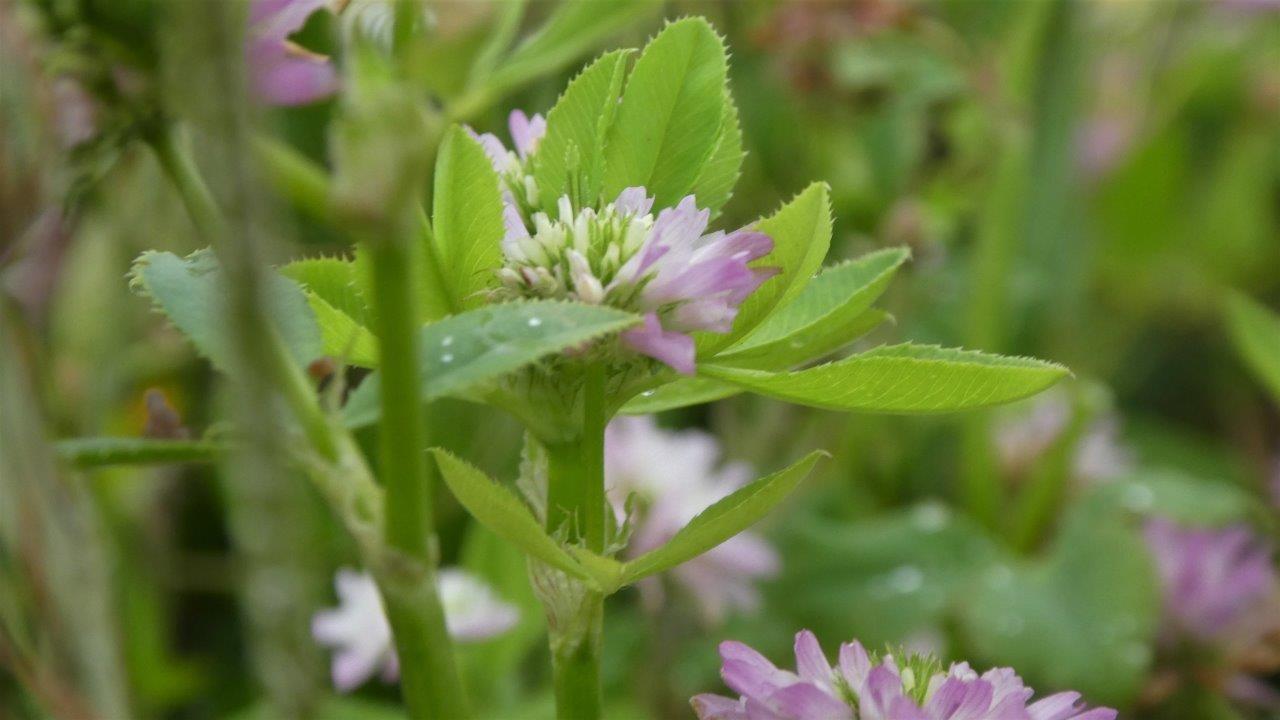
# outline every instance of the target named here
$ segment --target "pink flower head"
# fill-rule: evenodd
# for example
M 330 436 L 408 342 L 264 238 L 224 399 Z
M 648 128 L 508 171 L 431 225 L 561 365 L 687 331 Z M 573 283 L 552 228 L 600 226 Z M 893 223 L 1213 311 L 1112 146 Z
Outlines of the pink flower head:
M 317 612 L 312 621 L 312 635 L 318 643 L 335 649 L 331 667 L 332 680 L 339 692 L 351 691 L 376 674 L 386 682 L 393 682 L 399 678 L 399 666 L 390 626 L 375 581 L 367 574 L 344 568 L 338 571 L 334 580 L 340 607 Z M 444 568 L 436 576 L 449 634 L 459 641 L 480 640 L 506 632 L 519 621 L 519 610 L 503 601 L 481 580 L 457 568 Z
M 721 231 L 706 233 L 710 212 L 698 209 L 694 195 L 687 196 L 676 206 L 651 215 L 653 199 L 640 187 L 624 189 L 614 201 L 598 211 L 592 208 L 575 209 L 568 197 L 561 198 L 556 219 L 541 211 L 532 213 L 532 234 L 519 209 L 509 202 L 506 210 L 507 230 L 503 243 L 505 266 L 498 272 L 505 294 L 516 297 L 566 298 L 594 304 L 606 304 L 643 315 L 644 323 L 621 334 L 623 345 L 661 361 L 681 373 L 692 374 L 695 364 L 694 331 L 728 333 L 742 301 L 777 271 L 772 268 L 752 268 L 750 263 L 770 253 L 774 242 L 761 232 L 745 228 L 727 234 Z
M 269 104 L 290 106 L 312 103 L 332 95 L 339 87 L 336 70 L 328 58 L 308 51 L 291 42 L 288 38 L 303 27 L 311 15 L 325 7 L 326 0 L 255 0 L 251 3 L 246 58 L 254 92 L 260 100 Z
M 1006 720 L 1115 720 L 1117 711 L 1104 708 L 1084 709 L 1076 692 L 1059 693 L 1027 705 L 1034 693 L 1011 668 L 995 668 L 979 676 L 967 663 L 956 663 L 944 672 L 932 659 L 910 656 L 901 667 L 891 655 L 873 658 L 857 640 L 841 646 L 837 666 L 831 666 L 812 632 L 802 631 L 795 636 L 796 673 L 780 669 L 750 647 L 733 641 L 720 644 L 724 683 L 741 696 L 737 699 L 707 694 L 695 696 L 691 701 L 697 716 L 703 720 L 853 720 Z
M 1276 575 L 1269 548 L 1245 526 L 1235 526 L 1217 530 L 1181 527 L 1166 519 L 1155 518 L 1148 521 L 1145 527 L 1146 542 L 1154 557 L 1163 588 L 1165 617 L 1168 632 L 1204 642 L 1212 641 L 1276 586 Z
M 739 462 L 718 466 L 721 452 L 713 436 L 697 431 L 672 432 L 659 429 L 650 417 L 620 417 L 608 425 L 605 438 L 605 479 L 613 509 L 621 517 L 627 497 L 633 494 L 639 499 L 640 514 L 628 552 L 632 557 L 661 546 L 703 510 L 744 485 L 751 478 L 751 468 Z M 779 565 L 777 554 L 763 538 L 746 531 L 670 571 L 675 581 L 688 590 L 709 622 L 719 621 L 731 610 L 754 610 L 761 600 L 755 582 L 776 575 Z M 646 600 L 652 603 L 662 599 L 657 579 L 640 584 Z

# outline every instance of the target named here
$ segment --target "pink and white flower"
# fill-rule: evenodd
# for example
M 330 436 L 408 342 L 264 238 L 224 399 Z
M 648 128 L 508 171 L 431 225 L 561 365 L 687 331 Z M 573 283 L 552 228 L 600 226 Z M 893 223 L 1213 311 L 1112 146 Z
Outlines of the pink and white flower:
M 643 315 L 643 323 L 621 334 L 623 344 L 635 351 L 654 358 L 685 374 L 694 373 L 696 354 L 693 332 L 729 333 L 741 302 L 778 271 L 772 268 L 755 268 L 750 265 L 773 250 L 773 239 L 753 229 L 707 232 L 711 211 L 699 208 L 695 195 L 685 196 L 676 206 L 653 213 L 653 199 L 643 187 L 628 187 L 602 208 L 575 207 L 569 197 L 561 197 L 555 209 L 538 209 L 538 188 L 527 166 L 546 130 L 545 120 L 515 111 L 509 120 L 516 151 L 510 151 L 492 134 L 477 136 L 502 180 L 505 203 L 506 232 L 503 241 L 504 266 L 498 271 L 503 297 L 569 299 L 592 304 L 606 304 Z

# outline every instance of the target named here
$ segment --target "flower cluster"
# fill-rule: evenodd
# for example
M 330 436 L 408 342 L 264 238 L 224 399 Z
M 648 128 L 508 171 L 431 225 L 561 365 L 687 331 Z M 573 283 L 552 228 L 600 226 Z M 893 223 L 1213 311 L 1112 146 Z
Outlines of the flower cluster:
M 607 428 L 605 438 L 605 480 L 613 507 L 621 518 L 627 498 L 633 494 L 640 501 L 639 519 L 627 552 L 635 556 L 661 546 L 703 510 L 745 484 L 752 475 L 748 465 L 730 462 L 717 469 L 720 451 L 713 436 L 697 431 L 661 431 L 650 417 L 625 417 L 614 420 Z M 755 610 L 761 600 L 753 582 L 775 575 L 780 564 L 776 553 L 760 536 L 744 532 L 670 571 L 675 580 L 690 592 L 708 621 L 720 621 L 729 610 Z M 655 578 L 641 583 L 642 593 L 651 604 L 661 599 L 661 586 Z
M 326 0 L 254 0 L 250 7 L 249 34 L 246 50 L 246 63 L 249 68 L 253 90 L 261 101 L 275 105 L 301 105 L 311 103 L 332 95 L 339 88 L 336 69 L 327 57 L 313 53 L 290 41 L 289 37 L 302 28 L 313 14 L 327 6 Z
M 1276 588 L 1276 575 L 1269 550 L 1247 527 L 1237 526 L 1217 530 L 1181 527 L 1166 519 L 1150 519 L 1145 526 L 1146 542 L 1154 557 L 1163 589 L 1165 618 L 1169 633 L 1202 642 L 1212 641 L 1250 609 Z
M 1076 692 L 1062 692 L 1028 704 L 1034 693 L 1011 668 L 996 668 L 979 675 L 966 663 L 958 663 L 943 671 L 935 659 L 918 656 L 904 658 L 902 664 L 890 654 L 875 658 L 856 641 L 841 645 L 837 667 L 831 666 L 811 631 L 797 633 L 795 643 L 796 672 L 779 669 L 758 652 L 743 644 L 730 641 L 721 644 L 722 676 L 727 685 L 742 696 L 737 699 L 707 694 L 695 696 L 691 702 L 701 720 L 916 720 L 1115 720 L 1117 711 L 1104 708 L 1084 709 Z
M 503 182 L 506 229 L 502 245 L 505 264 L 498 272 L 503 298 L 570 299 L 592 304 L 605 304 L 644 315 L 643 324 L 622 334 L 624 345 L 663 362 L 682 373 L 693 373 L 695 361 L 694 331 L 729 333 L 739 305 L 777 270 L 749 266 L 772 251 L 773 241 L 762 233 L 744 228 L 727 234 L 720 231 L 706 233 L 711 212 L 699 208 L 693 195 L 686 196 L 676 206 L 653 213 L 653 200 L 642 187 L 625 188 L 614 200 L 600 208 L 575 207 L 569 197 L 561 197 L 555 211 L 536 209 L 537 187 L 527 167 L 547 126 L 539 115 L 531 119 L 518 111 L 511 114 L 510 124 L 516 152 L 509 151 L 492 135 L 477 136 Z
M 393 643 L 392 632 L 375 581 L 367 574 L 344 568 L 335 575 L 335 586 L 340 604 L 338 608 L 317 612 L 313 619 L 312 633 L 317 642 L 336 649 L 330 670 L 334 684 L 341 691 L 350 691 L 377 673 L 388 683 L 399 677 L 399 666 Z M 518 609 L 497 597 L 490 587 L 474 576 L 455 568 L 444 568 L 437 573 L 438 589 L 446 618 L 446 626 L 451 636 L 460 641 L 480 640 L 500 634 L 512 628 L 519 620 Z

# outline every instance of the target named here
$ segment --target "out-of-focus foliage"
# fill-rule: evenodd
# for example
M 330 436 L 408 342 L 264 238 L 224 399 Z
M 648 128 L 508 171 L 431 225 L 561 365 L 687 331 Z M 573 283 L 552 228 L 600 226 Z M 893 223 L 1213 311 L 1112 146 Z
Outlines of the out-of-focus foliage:
M 855 357 L 909 362 L 923 373 L 982 372 L 924 345 L 979 347 L 1062 362 L 1074 375 L 1040 433 L 1038 402 L 956 419 L 869 417 L 778 404 L 702 379 L 682 381 L 716 404 L 687 406 L 668 388 L 634 399 L 628 410 L 677 408 L 662 417 L 667 425 L 702 425 L 763 474 L 821 446 L 832 453 L 761 527 L 782 557 L 757 612 L 709 628 L 674 582 L 662 585 L 666 603 L 626 590 L 610 608 L 605 683 L 617 717 L 684 717 L 688 695 L 718 688 L 715 641 L 733 636 L 782 657 L 800 627 L 827 640 L 927 648 L 977 665 L 1012 664 L 1039 690 L 1076 689 L 1129 718 L 1249 718 L 1265 713 L 1224 691 L 1240 673 L 1275 689 L 1275 636 L 1240 641 L 1199 666 L 1170 649 L 1157 630 L 1161 599 L 1140 524 L 1160 515 L 1199 526 L 1243 522 L 1275 541 L 1277 457 L 1280 456 L 1280 11 L 1260 2 L 674 0 L 652 4 L 436 3 L 437 40 L 422 48 L 417 82 L 463 109 L 477 131 L 498 129 L 512 107 L 547 113 L 575 70 L 599 50 L 640 46 L 661 27 L 658 16 L 707 15 L 733 53 L 727 71 L 736 107 L 719 95 L 719 78 L 684 78 L 681 87 L 720 111 L 718 123 L 684 130 L 716 144 L 706 172 L 695 177 L 651 167 L 630 134 L 606 150 L 675 193 L 700 186 L 719 202 L 744 150 L 738 185 L 720 209 L 725 228 L 766 216 L 796 195 L 817 208 L 830 203 L 831 250 L 786 261 L 806 277 L 826 267 L 784 316 L 764 323 L 717 368 L 725 376 L 822 406 L 849 404 L 817 377 L 801 389 L 762 379 L 752 343 L 780 353 L 804 327 L 796 362 L 834 350 L 812 333 L 838 325 L 855 350 L 912 342 L 916 348 Z M 139 275 L 188 269 L 197 243 L 176 196 L 147 152 L 126 141 L 200 88 L 186 87 L 169 3 L 0 0 L 0 715 L 78 714 L 87 708 L 133 717 L 270 717 L 250 649 L 242 580 L 252 559 L 234 541 L 237 499 L 227 484 L 199 465 L 89 469 L 54 464 L 51 438 L 209 431 L 221 388 L 192 346 L 128 290 L 130 261 L 146 248 L 160 249 Z M 549 717 L 544 629 L 519 553 L 467 517 L 456 502 L 441 494 L 441 556 L 484 577 L 524 614 L 513 633 L 468 647 L 460 654 L 466 680 L 485 717 Z M 357 336 L 368 312 L 345 262 L 287 266 L 282 272 L 309 290 L 326 350 L 374 366 L 377 353 Z M 512 420 L 454 400 L 432 404 L 441 443 L 494 477 L 515 477 L 521 434 Z M 306 556 L 294 568 L 312 596 L 292 599 L 299 619 L 330 603 L 322 595 L 332 571 L 357 556 L 336 522 L 315 501 L 290 516 Z M 315 658 L 296 664 L 314 717 L 401 718 L 394 689 L 371 683 L 352 698 L 333 699 Z M 270 111 L 258 119 L 307 159 L 328 163 L 325 139 L 334 103 Z M 300 203 L 279 203 L 265 223 L 272 236 L 294 239 L 295 255 L 349 253 Z M 500 231 L 465 191 L 470 174 L 490 172 L 468 136 L 451 137 L 452 223 L 484 216 L 488 236 Z M 626 91 L 603 58 L 563 108 L 588 120 L 596 94 L 616 96 L 619 128 L 627 119 Z M 803 312 L 827 283 L 867 288 L 865 300 L 818 317 Z M 318 14 L 301 33 L 308 47 L 332 51 L 335 19 Z M 469 276 L 443 300 L 424 299 L 423 317 L 474 296 Z M 1091 445 L 1097 423 L 1109 417 L 1124 457 Z M 661 85 L 672 73 L 655 57 L 646 82 Z M 608 189 L 620 181 L 587 173 L 587 185 Z M 549 164 L 534 169 L 548 178 L 568 171 Z M 922 397 L 895 409 L 928 409 Z

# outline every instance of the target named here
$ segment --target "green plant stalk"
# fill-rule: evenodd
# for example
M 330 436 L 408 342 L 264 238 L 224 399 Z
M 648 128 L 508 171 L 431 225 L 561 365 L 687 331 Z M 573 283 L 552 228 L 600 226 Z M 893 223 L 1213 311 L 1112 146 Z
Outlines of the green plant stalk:
M 60 459 L 76 467 L 86 468 L 124 465 L 144 465 L 178 463 L 206 463 L 214 461 L 228 449 L 223 443 L 206 440 L 174 440 L 132 437 L 84 437 L 58 441 L 53 445 Z
M 428 463 L 426 423 L 420 398 L 418 368 L 417 323 L 412 313 L 417 306 L 413 285 L 413 254 L 405 233 L 368 244 L 373 272 L 375 326 L 380 342 L 381 401 L 383 410 L 379 428 L 380 472 L 386 490 L 384 500 L 385 539 L 389 548 L 411 562 L 415 569 L 402 589 L 393 579 L 382 583 L 397 644 L 405 699 L 414 715 L 441 718 L 470 717 L 435 583 L 435 538 L 432 497 L 435 485 L 434 466 Z
M 548 487 L 547 524 L 549 533 L 565 526 L 570 542 L 582 541 L 591 552 L 603 553 L 605 546 L 607 508 L 603 472 L 604 432 L 607 423 L 604 363 L 589 364 L 584 377 L 582 431 L 577 441 L 548 445 Z M 602 715 L 600 663 L 603 634 L 603 596 L 587 592 L 568 627 L 551 629 L 553 679 L 558 718 L 565 720 L 591 720 Z

